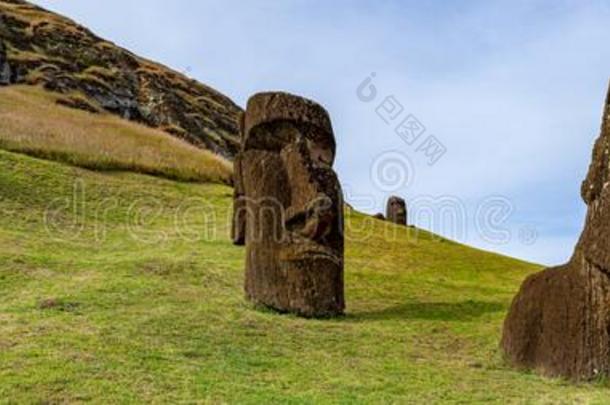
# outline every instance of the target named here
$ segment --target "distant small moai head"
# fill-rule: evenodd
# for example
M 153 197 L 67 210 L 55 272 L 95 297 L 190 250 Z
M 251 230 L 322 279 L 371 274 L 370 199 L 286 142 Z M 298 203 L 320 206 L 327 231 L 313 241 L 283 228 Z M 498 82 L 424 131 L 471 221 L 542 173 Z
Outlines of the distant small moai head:
M 243 199 L 246 208 L 244 220 L 246 252 L 245 290 L 247 298 L 255 303 L 284 312 L 289 312 L 308 317 L 321 317 L 339 315 L 344 312 L 343 261 L 344 242 L 343 235 L 343 203 L 341 187 L 332 166 L 335 158 L 335 141 L 328 113 L 317 103 L 297 96 L 284 93 L 259 93 L 249 99 L 243 122 L 240 158 L 240 176 L 243 188 Z
M 381 213 L 378 213 L 374 215 L 373 218 L 380 220 L 385 220 L 385 216 Z
M 388 199 L 386 209 L 386 216 L 387 220 L 396 224 L 402 225 L 406 226 L 407 222 L 407 209 L 406 204 L 404 199 L 396 196 L 393 196 Z

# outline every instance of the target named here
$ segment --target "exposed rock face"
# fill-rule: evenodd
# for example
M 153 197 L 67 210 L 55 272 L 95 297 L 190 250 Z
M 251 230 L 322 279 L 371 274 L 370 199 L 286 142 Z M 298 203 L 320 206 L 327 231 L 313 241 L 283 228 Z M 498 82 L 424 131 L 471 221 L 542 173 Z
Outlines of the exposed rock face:
M 526 279 L 514 300 L 504 326 L 502 346 L 509 360 L 516 365 L 537 370 L 550 376 L 562 376 L 576 380 L 589 379 L 601 374 L 607 376 L 610 372 L 610 188 L 609 160 L 610 156 L 610 99 L 606 99 L 601 134 L 594 146 L 593 157 L 586 180 L 582 184 L 581 194 L 588 207 L 585 227 L 571 259 L 566 265 L 545 270 Z
M 231 159 L 239 149 L 237 119 L 241 109 L 225 96 L 214 90 L 166 67 L 141 58 L 113 44 L 98 37 L 85 28 L 68 19 L 21 0 L 0 0 L 0 39 L 3 43 L 6 53 L 0 47 L 0 83 L 8 83 L 41 85 L 50 90 L 67 94 L 80 93 L 97 106 L 110 112 L 163 130 L 198 146 L 209 149 Z
M 378 213 L 374 215 L 373 218 L 381 220 L 385 220 L 385 216 L 381 213 Z
M 10 84 L 11 80 L 11 69 L 9 64 L 7 58 L 6 48 L 2 40 L 0 38 L 0 85 L 6 85 Z
M 406 226 L 407 222 L 407 210 L 405 200 L 401 198 L 396 196 L 391 196 L 388 200 L 386 208 L 386 216 L 387 220 L 396 224 L 402 225 Z
M 339 315 L 344 311 L 343 260 L 343 206 L 342 193 L 338 179 L 332 168 L 335 155 L 335 142 L 329 116 L 323 108 L 310 100 L 284 93 L 259 93 L 249 99 L 244 119 L 243 149 L 240 154 L 242 179 L 247 211 L 245 224 L 246 232 L 246 270 L 245 289 L 247 298 L 256 303 L 283 312 L 289 312 L 308 317 L 321 317 Z

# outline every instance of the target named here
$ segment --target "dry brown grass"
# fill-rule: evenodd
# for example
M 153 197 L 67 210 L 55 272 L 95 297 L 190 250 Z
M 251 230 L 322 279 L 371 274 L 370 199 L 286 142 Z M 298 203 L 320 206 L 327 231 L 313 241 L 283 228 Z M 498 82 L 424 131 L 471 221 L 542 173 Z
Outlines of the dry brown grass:
M 77 166 L 98 170 L 123 170 L 155 175 L 186 181 L 229 183 L 233 167 L 229 162 L 211 152 L 199 149 L 161 131 L 127 121 L 109 114 L 93 114 L 56 105 L 57 96 L 38 87 L 26 86 L 13 86 L 0 89 L 0 148 L 48 159 L 57 160 Z

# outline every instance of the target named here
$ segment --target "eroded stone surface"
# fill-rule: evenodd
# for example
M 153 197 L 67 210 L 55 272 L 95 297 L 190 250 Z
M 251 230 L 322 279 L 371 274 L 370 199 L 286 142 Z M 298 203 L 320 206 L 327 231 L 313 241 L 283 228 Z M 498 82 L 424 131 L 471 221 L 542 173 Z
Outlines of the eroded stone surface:
M 407 211 L 406 204 L 404 199 L 396 196 L 391 196 L 388 200 L 386 208 L 386 216 L 387 220 L 396 224 L 402 225 L 406 226 L 407 222 Z
M 0 85 L 7 85 L 11 83 L 11 69 L 7 59 L 6 47 L 0 39 Z
M 332 166 L 335 155 L 335 142 L 328 113 L 318 104 L 300 97 L 284 93 L 259 93 L 250 98 L 244 118 L 242 149 L 239 155 L 246 210 L 245 228 L 246 254 L 246 268 L 245 289 L 247 298 L 254 302 L 277 310 L 312 317 L 332 316 L 342 314 L 344 310 L 343 261 L 343 205 L 341 187 Z
M 595 143 L 592 160 L 586 180 L 582 184 L 582 196 L 588 207 L 585 227 L 571 259 L 566 265 L 545 270 L 527 278 L 513 302 L 504 326 L 502 346 L 509 360 L 518 366 L 536 369 L 542 373 L 553 376 L 562 376 L 577 380 L 589 379 L 601 374 L 608 375 L 610 371 L 610 194 L 609 188 L 610 112 L 609 98 L 605 105 L 601 134 Z
M 246 209 L 243 182 L 241 172 L 242 174 L 241 163 L 241 156 L 238 152 L 234 160 L 233 185 L 234 186 L 233 205 L 233 214 L 231 236 L 233 244 L 240 246 L 245 245 Z
M 245 245 L 246 231 L 246 203 L 242 172 L 242 151 L 243 141 L 240 146 L 240 150 L 236 155 L 233 164 L 233 187 L 234 191 L 233 196 L 233 208 L 231 234 L 231 238 L 234 245 L 242 246 Z M 240 135 L 243 132 L 245 115 L 241 113 L 238 118 L 239 131 Z

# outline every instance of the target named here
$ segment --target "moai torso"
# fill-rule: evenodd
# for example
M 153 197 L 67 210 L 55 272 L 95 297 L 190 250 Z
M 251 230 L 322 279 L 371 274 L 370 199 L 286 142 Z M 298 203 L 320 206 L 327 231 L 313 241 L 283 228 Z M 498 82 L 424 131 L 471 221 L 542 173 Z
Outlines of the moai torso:
M 584 228 L 570 261 L 564 265 L 547 269 L 526 278 L 513 302 L 505 320 L 501 345 L 508 360 L 520 367 L 531 368 L 551 376 L 560 376 L 576 380 L 589 380 L 610 376 L 610 189 L 608 185 L 610 181 L 610 92 L 609 88 L 602 124 L 601 133 L 595 144 L 587 178 L 582 184 L 581 194 L 588 207 Z

